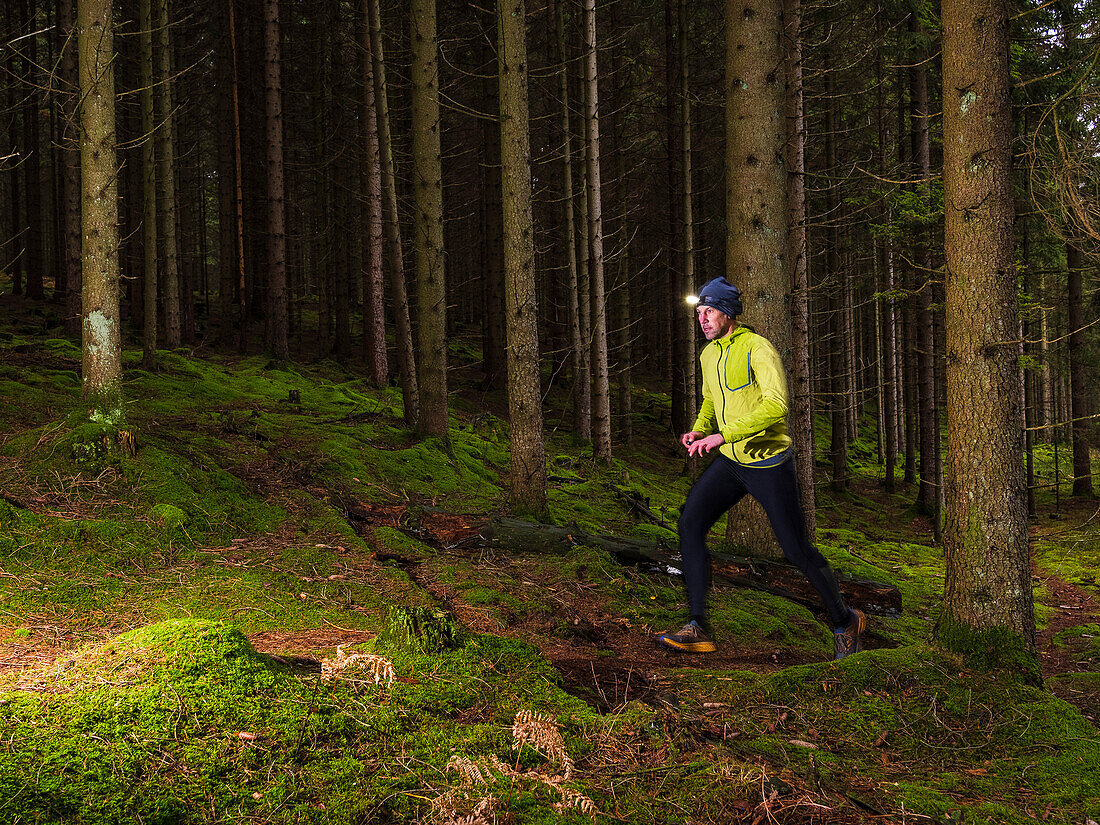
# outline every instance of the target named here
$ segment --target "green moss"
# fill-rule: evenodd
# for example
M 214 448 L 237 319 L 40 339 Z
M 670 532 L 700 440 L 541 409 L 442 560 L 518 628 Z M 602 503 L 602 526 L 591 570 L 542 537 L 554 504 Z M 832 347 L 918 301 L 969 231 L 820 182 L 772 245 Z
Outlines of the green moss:
M 1038 660 L 1035 652 L 1020 634 L 1006 627 L 998 627 L 983 629 L 974 628 L 955 621 L 945 615 L 940 618 L 936 636 L 938 642 L 948 650 L 961 656 L 968 666 L 985 670 L 1005 669 L 1017 673 L 1026 680 L 1035 683 L 1041 682 Z

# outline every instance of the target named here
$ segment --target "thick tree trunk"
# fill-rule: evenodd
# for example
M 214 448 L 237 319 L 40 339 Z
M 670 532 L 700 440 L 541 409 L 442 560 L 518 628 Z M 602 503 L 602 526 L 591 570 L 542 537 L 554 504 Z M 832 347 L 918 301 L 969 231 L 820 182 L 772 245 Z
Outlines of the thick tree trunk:
M 443 237 L 443 216 L 439 100 L 439 71 L 435 0 L 413 0 L 410 11 L 410 36 L 412 44 L 411 90 L 412 168 L 414 211 L 414 239 L 418 294 L 418 334 L 417 347 L 420 395 L 420 416 L 417 427 L 423 434 L 446 437 L 448 430 L 447 377 L 446 298 Z
M 592 432 L 594 457 L 604 461 L 611 461 L 611 423 L 608 348 L 608 324 L 605 289 L 599 122 L 599 101 L 597 64 L 595 0 L 583 0 L 583 23 L 585 50 L 584 61 L 586 177 L 589 275 L 591 292 L 593 405 Z
M 783 160 L 786 137 L 785 89 L 781 41 L 783 29 L 781 0 L 764 0 L 750 4 L 726 0 L 726 163 L 725 208 L 727 219 L 725 276 L 741 289 L 745 311 L 744 321 L 771 341 L 786 364 L 790 362 L 792 352 L 789 289 L 787 170 Z M 726 535 L 735 543 L 761 555 L 779 555 L 778 546 L 762 508 L 748 496 L 730 514 Z
M 511 480 L 510 502 L 514 511 L 540 516 L 547 512 L 546 454 L 543 440 L 537 317 L 534 269 L 534 232 L 531 207 L 531 178 L 525 8 L 522 0 L 500 0 L 498 7 L 502 187 L 504 272 L 506 308 L 508 393 L 510 418 Z
M 79 60 L 78 72 L 81 99 L 82 241 L 83 290 L 82 299 L 82 389 L 92 419 L 116 427 L 125 423 L 121 383 L 121 341 L 119 324 L 118 253 L 119 248 L 115 119 L 114 62 L 112 7 L 111 0 L 79 0 L 77 21 Z
M 390 299 L 393 308 L 398 366 L 403 405 L 403 415 L 406 425 L 415 426 L 420 414 L 420 405 L 413 339 L 405 280 L 389 113 L 387 84 L 382 39 L 381 18 L 378 0 L 367 0 L 368 17 L 381 168 L 384 243 L 389 261 L 387 270 Z
M 1008 23 L 1009 9 L 1006 0 L 943 0 L 944 144 L 947 370 L 950 480 L 945 537 L 946 574 L 943 612 L 935 632 L 940 643 L 975 662 L 1011 666 L 1038 678 L 1026 513 L 1019 365 L 1020 353 L 1013 240 L 1012 149 Z

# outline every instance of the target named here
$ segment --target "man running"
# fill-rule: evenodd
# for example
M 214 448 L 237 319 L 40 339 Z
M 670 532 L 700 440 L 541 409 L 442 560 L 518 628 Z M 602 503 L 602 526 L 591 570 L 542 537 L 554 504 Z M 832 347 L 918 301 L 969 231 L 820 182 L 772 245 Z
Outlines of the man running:
M 657 642 L 668 649 L 691 653 L 715 652 L 705 599 L 710 585 L 710 557 L 704 540 L 720 517 L 748 493 L 762 505 L 787 560 L 799 568 L 821 596 L 834 628 L 834 659 L 840 659 L 863 649 L 861 636 L 867 626 L 864 612 L 846 607 L 830 564 L 808 540 L 787 424 L 788 399 L 785 372 L 778 352 L 768 340 L 735 320 L 742 310 L 739 290 L 722 277 L 709 281 L 700 291 L 695 311 L 703 333 L 710 343 L 699 354 L 703 381 L 703 403 L 691 431 L 680 436 L 689 456 L 699 456 L 717 449 L 719 453 L 693 486 L 682 509 L 678 525 L 684 579 L 689 601 L 689 621 L 681 629 L 658 635 Z

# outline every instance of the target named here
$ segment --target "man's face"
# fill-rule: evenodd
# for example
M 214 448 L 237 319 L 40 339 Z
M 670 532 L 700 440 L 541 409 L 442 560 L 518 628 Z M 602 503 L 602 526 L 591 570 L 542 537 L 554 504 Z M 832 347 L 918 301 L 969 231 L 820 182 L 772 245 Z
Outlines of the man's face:
M 697 318 L 703 333 L 707 340 L 711 341 L 725 337 L 731 332 L 735 324 L 734 319 L 722 312 L 710 306 L 700 305 L 696 309 Z

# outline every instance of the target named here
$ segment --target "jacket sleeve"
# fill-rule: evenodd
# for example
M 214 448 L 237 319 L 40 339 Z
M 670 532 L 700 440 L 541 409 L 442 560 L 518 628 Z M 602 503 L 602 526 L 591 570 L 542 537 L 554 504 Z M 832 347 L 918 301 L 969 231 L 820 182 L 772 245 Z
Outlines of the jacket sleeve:
M 732 444 L 756 434 L 785 419 L 789 406 L 785 371 L 778 353 L 767 339 L 760 338 L 750 351 L 750 365 L 753 380 L 761 394 L 760 403 L 743 415 L 727 422 L 720 430 L 725 442 Z
M 717 432 L 716 421 L 716 416 L 714 410 L 714 404 L 712 399 L 704 395 L 697 417 L 692 427 L 692 431 L 707 434 L 711 434 Z
M 692 431 L 699 432 L 709 435 L 718 431 L 714 402 L 711 396 L 708 383 L 700 373 L 700 378 L 702 385 L 702 401 L 695 421 L 692 427 Z M 703 357 L 700 355 L 700 365 L 702 371 L 706 369 Z

